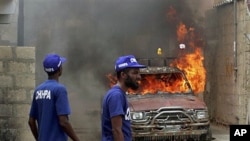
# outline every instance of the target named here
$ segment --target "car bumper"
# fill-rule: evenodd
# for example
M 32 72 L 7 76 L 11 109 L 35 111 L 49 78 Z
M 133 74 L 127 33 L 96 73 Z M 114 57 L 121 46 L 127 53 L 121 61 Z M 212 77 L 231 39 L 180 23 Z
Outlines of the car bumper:
M 208 134 L 209 130 L 209 122 L 204 122 L 206 123 L 190 124 L 183 126 L 185 125 L 180 126 L 180 125 L 169 126 L 161 127 L 163 126 L 149 125 L 142 125 L 144 126 L 138 125 L 132 125 L 132 133 L 134 140 L 134 141 L 145 140 L 143 141 L 149 140 L 153 140 L 151 141 L 158 140 L 183 140 L 188 139 L 190 138 L 199 140 L 200 136 L 203 135 Z

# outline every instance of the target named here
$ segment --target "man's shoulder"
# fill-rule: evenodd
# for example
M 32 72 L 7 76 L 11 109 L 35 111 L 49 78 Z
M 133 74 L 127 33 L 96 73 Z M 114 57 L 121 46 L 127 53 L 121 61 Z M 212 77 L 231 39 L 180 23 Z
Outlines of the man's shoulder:
M 123 96 L 124 94 L 124 93 L 121 89 L 116 87 L 112 87 L 112 88 L 108 90 L 106 94 L 104 96 L 105 99 L 115 98 L 115 99 L 119 97 L 119 98 Z
M 45 89 L 65 89 L 66 90 L 65 84 L 64 86 L 63 84 L 56 82 L 50 82 L 46 81 L 42 83 L 36 87 L 36 90 L 47 88 Z
M 108 90 L 107 93 L 108 94 L 122 94 L 123 92 L 119 86 L 114 86 Z

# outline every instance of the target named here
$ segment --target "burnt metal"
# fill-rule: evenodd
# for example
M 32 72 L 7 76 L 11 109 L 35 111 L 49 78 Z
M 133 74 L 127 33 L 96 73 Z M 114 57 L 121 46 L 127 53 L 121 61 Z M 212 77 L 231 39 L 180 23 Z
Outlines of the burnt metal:
M 131 114 L 138 112 L 142 112 L 144 117 L 143 119 L 131 119 L 132 129 L 133 141 L 190 141 L 188 140 L 197 141 L 208 141 L 212 140 L 212 134 L 210 129 L 210 125 L 209 116 L 205 118 L 199 119 L 196 114 L 201 111 L 208 114 L 208 110 L 206 105 L 204 101 L 197 97 L 193 92 L 191 86 L 184 73 L 184 72 L 177 68 L 168 66 L 147 66 L 149 67 L 140 70 L 142 75 L 150 75 L 155 74 L 155 75 L 168 73 L 176 74 L 180 74 L 185 82 L 191 90 L 188 94 L 186 93 L 163 93 L 143 94 L 145 95 L 137 94 L 128 94 L 128 102 L 129 100 Z

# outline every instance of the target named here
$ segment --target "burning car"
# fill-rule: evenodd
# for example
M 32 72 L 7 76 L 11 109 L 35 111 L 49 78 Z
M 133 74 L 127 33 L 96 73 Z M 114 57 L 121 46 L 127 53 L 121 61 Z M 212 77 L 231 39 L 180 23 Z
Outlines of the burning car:
M 194 93 L 190 84 L 184 72 L 179 69 L 175 67 L 165 66 L 160 67 L 158 66 L 149 66 L 140 70 L 142 78 L 140 84 L 140 89 L 136 91 L 130 90 L 127 95 L 130 107 L 132 128 L 133 141 L 173 141 L 182 141 L 191 140 L 204 141 L 211 140 L 212 134 L 210 130 L 210 124 L 208 112 L 208 109 L 204 101 L 195 94 Z

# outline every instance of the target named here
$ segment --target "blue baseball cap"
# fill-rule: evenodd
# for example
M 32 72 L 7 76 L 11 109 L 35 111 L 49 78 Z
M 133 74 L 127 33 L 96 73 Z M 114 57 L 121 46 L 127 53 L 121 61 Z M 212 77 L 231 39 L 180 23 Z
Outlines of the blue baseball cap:
M 45 72 L 54 72 L 59 69 L 63 62 L 64 63 L 66 60 L 66 58 L 62 57 L 57 54 L 47 54 L 45 58 L 44 59 L 43 64 Z
M 139 64 L 136 59 L 133 55 L 125 55 L 127 56 L 122 56 L 117 59 L 115 65 L 115 71 L 117 72 L 122 70 L 126 68 L 146 68 L 146 66 L 144 65 Z

